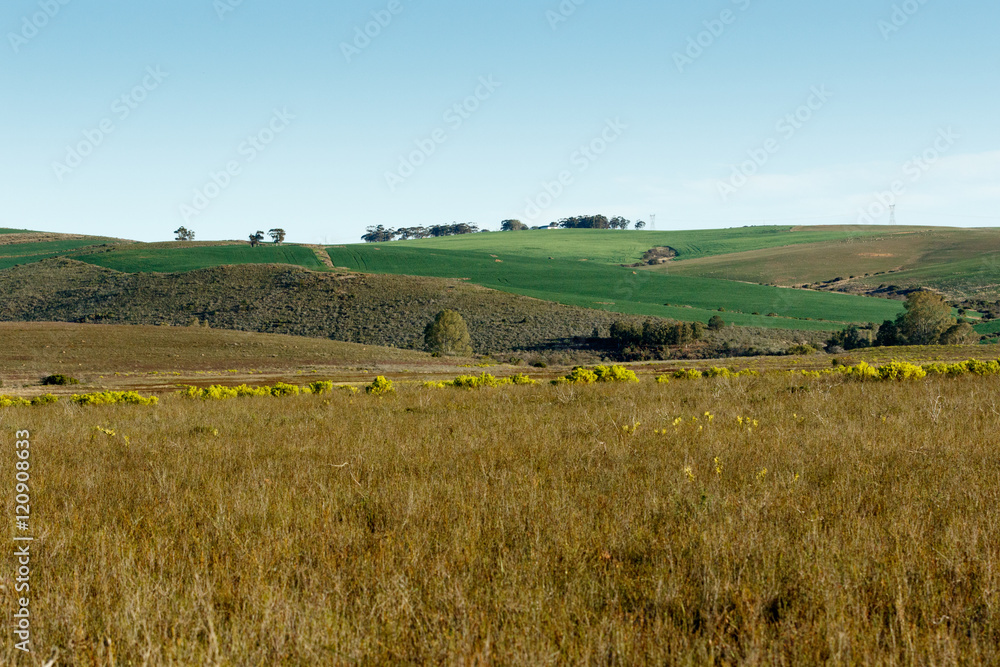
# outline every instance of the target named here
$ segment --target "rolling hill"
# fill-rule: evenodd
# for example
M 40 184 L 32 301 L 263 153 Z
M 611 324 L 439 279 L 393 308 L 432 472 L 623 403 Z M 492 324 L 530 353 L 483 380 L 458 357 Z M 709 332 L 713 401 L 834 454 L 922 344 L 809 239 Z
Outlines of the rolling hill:
M 100 237 L 60 235 L 7 229 L 0 230 L 0 271 L 59 257 L 128 274 L 174 274 L 227 266 L 286 264 L 323 273 L 334 267 L 365 273 L 459 280 L 495 290 L 575 307 L 632 315 L 705 322 L 720 311 L 728 323 L 774 329 L 825 331 L 841 328 L 849 323 L 879 322 L 893 318 L 902 310 L 900 301 L 870 296 L 919 287 L 935 288 L 952 298 L 1000 299 L 1000 229 L 841 226 L 819 227 L 762 226 L 733 229 L 687 231 L 549 230 L 481 234 L 321 248 L 291 244 L 251 248 L 244 242 L 186 242 L 140 243 Z M 655 248 L 666 248 L 673 259 L 657 265 L 646 265 L 643 255 Z M 993 333 L 990 323 L 978 326 L 979 331 Z

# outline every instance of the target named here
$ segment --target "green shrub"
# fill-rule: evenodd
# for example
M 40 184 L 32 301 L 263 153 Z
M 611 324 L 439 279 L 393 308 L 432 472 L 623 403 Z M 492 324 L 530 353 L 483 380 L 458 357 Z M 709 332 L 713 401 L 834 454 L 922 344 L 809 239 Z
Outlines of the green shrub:
M 702 377 L 702 372 L 696 369 L 681 369 L 673 372 L 672 377 L 676 379 L 690 380 L 699 379 Z
M 80 384 L 79 380 L 63 374 L 55 374 L 44 377 L 41 381 L 41 384 L 45 386 L 63 386 Z

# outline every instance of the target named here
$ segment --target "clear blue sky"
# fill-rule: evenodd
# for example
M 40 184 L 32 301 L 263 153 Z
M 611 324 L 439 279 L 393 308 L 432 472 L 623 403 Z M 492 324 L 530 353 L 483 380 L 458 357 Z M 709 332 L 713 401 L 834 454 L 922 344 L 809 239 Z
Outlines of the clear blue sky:
M 734 226 L 758 222 L 854 223 L 867 211 L 872 222 L 888 222 L 877 196 L 896 205 L 899 224 L 1000 225 L 999 3 L 982 0 L 843 0 L 836 2 L 737 0 L 673 3 L 632 0 L 552 0 L 473 3 L 450 0 L 334 2 L 240 0 L 7 0 L 0 9 L 0 94 L 3 104 L 0 226 L 164 240 L 181 224 L 195 230 L 199 239 L 245 238 L 253 230 L 285 227 L 292 242 L 355 242 L 367 225 L 408 226 L 471 221 L 494 229 L 507 217 L 538 225 L 574 214 L 599 213 L 646 219 L 656 212 L 658 229 Z M 366 29 L 376 37 L 356 39 Z

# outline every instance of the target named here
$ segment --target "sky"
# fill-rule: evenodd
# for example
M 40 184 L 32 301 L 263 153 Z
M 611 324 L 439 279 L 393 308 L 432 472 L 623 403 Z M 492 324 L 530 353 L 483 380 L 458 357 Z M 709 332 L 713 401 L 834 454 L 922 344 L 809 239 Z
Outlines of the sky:
M 652 221 L 661 230 L 772 224 L 886 224 L 894 211 L 898 225 L 1000 226 L 999 3 L 983 0 L 768 0 L 713 0 L 683 3 L 630 0 L 550 0 L 471 3 L 454 0 L 382 0 L 351 2 L 236 0 L 7 0 L 0 8 L 0 95 L 5 121 L 0 129 L 0 227 L 112 236 L 147 241 L 169 240 L 180 225 L 195 231 L 197 240 L 244 239 L 257 229 L 284 228 L 293 243 L 355 243 L 370 224 L 395 227 L 471 222 L 494 230 L 507 218 L 539 226 L 571 215 L 600 214 Z

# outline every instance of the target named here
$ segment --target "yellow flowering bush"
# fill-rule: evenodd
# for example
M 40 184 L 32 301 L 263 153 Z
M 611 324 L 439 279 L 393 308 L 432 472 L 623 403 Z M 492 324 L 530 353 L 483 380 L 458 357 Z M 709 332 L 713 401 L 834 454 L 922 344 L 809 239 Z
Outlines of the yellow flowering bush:
M 639 382 L 638 378 L 634 372 L 624 367 L 616 365 L 610 367 L 599 365 L 594 368 L 594 372 L 597 377 L 597 382 Z
M 158 397 L 152 396 L 148 397 L 144 397 L 133 391 L 106 391 L 86 394 L 74 394 L 70 400 L 80 405 L 109 405 L 122 404 L 145 405 L 156 405 L 159 401 Z
M 395 390 L 392 381 L 382 376 L 378 376 L 372 383 L 372 384 L 366 387 L 366 393 L 379 396 L 394 392 Z
M 22 398 L 3 395 L 0 395 L 0 408 L 11 407 L 17 407 L 30 406 L 31 402 Z
M 333 391 L 334 385 L 332 381 L 316 381 L 309 384 L 307 388 L 308 393 L 319 395 Z

